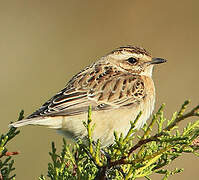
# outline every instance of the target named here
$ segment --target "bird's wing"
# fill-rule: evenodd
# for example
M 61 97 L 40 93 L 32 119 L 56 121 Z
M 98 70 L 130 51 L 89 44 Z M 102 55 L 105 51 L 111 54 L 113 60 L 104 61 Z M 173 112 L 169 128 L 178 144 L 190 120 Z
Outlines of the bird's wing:
M 107 68 L 102 74 L 101 69 L 95 69 L 94 71 L 88 70 L 81 72 L 72 78 L 63 90 L 58 93 L 48 101 L 39 109 L 27 118 L 32 118 L 42 116 L 61 116 L 59 115 L 67 116 L 84 113 L 88 111 L 88 106 L 92 106 L 92 110 L 106 110 L 115 108 L 119 108 L 127 106 L 134 105 L 139 102 L 145 97 L 146 93 L 143 79 L 139 75 L 135 75 L 118 71 L 111 70 Z

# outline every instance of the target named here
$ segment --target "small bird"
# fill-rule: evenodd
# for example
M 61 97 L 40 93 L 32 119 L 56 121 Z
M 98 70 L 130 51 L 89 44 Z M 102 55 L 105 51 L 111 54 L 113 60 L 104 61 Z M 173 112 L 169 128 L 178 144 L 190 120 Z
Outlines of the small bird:
M 154 109 L 155 97 L 155 89 L 152 77 L 152 71 L 154 65 L 166 62 L 166 60 L 161 58 L 152 58 L 151 54 L 141 47 L 131 46 L 125 46 L 116 49 L 101 58 L 75 75 L 62 90 L 45 103 L 36 111 L 25 119 L 14 123 L 10 124 L 11 127 L 18 127 L 28 125 L 38 125 L 56 129 L 60 133 L 74 140 L 79 139 L 84 139 L 87 135 L 87 131 L 83 123 L 83 121 L 87 120 L 88 108 L 90 105 L 92 109 L 92 122 L 95 126 L 93 134 L 93 140 L 95 141 L 99 139 L 103 147 L 112 144 L 114 141 L 114 131 L 126 135 L 130 127 L 130 121 L 136 120 L 135 119 L 141 110 L 142 111 L 142 115 L 136 124 L 135 128 L 139 129 L 144 125 Z

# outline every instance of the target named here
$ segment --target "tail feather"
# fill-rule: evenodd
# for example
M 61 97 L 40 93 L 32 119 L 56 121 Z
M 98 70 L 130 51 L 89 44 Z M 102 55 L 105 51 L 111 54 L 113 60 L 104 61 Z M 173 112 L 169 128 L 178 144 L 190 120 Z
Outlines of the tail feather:
M 28 119 L 21 120 L 10 124 L 9 127 L 17 127 L 15 128 L 28 125 L 35 125 L 46 126 L 46 127 L 58 129 L 62 127 L 62 123 L 63 117 L 59 116 L 60 117 L 46 117 L 42 118 L 40 117 L 36 118 Z

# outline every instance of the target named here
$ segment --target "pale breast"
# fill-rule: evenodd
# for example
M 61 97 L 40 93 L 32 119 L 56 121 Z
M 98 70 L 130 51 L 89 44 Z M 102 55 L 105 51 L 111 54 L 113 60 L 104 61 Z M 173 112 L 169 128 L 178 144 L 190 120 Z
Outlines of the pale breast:
M 143 100 L 144 101 L 140 104 L 140 108 L 142 111 L 142 116 L 140 117 L 140 121 L 138 121 L 137 128 L 139 128 L 143 126 L 149 118 L 151 115 L 154 109 L 155 101 L 155 88 L 154 83 L 152 79 L 153 78 L 151 78 L 147 76 L 142 76 L 145 83 L 146 96 L 145 97 Z

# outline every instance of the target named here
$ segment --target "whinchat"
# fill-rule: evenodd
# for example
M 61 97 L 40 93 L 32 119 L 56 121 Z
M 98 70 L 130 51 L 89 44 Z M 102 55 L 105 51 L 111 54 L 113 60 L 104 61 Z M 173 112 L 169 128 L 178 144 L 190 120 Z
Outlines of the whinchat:
M 127 133 L 130 127 L 130 121 L 134 120 L 140 111 L 142 111 L 142 115 L 136 124 L 135 128 L 139 128 L 142 127 L 150 116 L 154 108 L 155 98 L 155 89 L 152 77 L 153 65 L 166 62 L 166 60 L 161 58 L 153 58 L 145 49 L 134 46 L 125 46 L 112 51 L 81 71 L 72 78 L 62 90 L 45 103 L 36 111 L 25 119 L 11 124 L 10 126 L 17 127 L 28 125 L 39 125 L 57 129 L 57 131 L 73 139 L 84 138 L 87 136 L 87 131 L 82 122 L 87 119 L 88 107 L 92 106 L 92 121 L 95 125 L 93 136 L 95 142 L 98 138 L 103 146 L 111 145 L 114 141 L 114 131 L 125 134 Z

